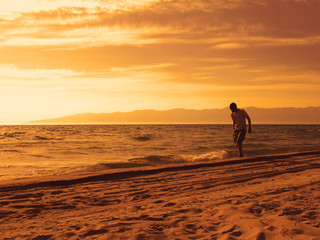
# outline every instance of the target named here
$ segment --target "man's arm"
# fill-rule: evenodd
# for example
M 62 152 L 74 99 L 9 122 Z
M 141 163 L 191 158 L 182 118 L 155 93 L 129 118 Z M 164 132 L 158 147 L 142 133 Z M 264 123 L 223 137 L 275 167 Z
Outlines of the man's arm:
M 231 113 L 231 117 L 233 122 L 233 127 L 232 125 L 233 132 L 235 129 L 235 121 L 233 115 Z
M 251 120 L 248 114 L 244 111 L 246 119 L 248 120 L 248 133 L 251 133 L 252 131 L 251 124 Z

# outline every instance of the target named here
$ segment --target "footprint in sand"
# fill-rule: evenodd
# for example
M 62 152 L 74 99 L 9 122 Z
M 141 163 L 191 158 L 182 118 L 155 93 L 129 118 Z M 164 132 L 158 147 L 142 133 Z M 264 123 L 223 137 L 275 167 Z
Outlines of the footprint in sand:
M 172 221 L 169 223 L 169 228 L 174 228 L 178 226 L 180 222 L 183 222 L 187 220 L 189 218 L 185 216 L 181 216 L 183 217 L 176 218 Z
M 166 204 L 165 203 L 164 207 L 169 207 L 177 205 L 175 204 L 177 203 L 170 202 Z
M 305 232 L 301 229 L 291 229 L 289 232 L 290 235 L 299 235 L 304 233 Z
M 44 196 L 44 194 L 42 193 L 36 193 L 34 194 L 25 194 L 15 195 L 10 198 L 11 199 L 23 199 L 36 198 L 40 198 Z
M 0 219 L 3 218 L 4 218 L 13 214 L 14 214 L 18 212 L 10 211 L 0 210 Z
M 53 191 L 49 194 L 54 195 L 59 195 L 66 192 L 59 190 L 57 191 Z
M 37 236 L 31 240 L 45 240 L 49 239 L 54 235 L 39 235 Z
M 106 228 L 108 227 L 102 227 L 102 228 L 95 230 L 96 229 L 91 229 L 87 231 L 87 232 L 82 235 L 82 237 L 86 237 L 96 235 L 104 234 L 109 232 L 110 231 Z
M 316 222 L 311 225 L 316 228 L 320 228 L 320 221 L 318 222 Z
M 32 215 L 32 217 L 34 217 L 41 213 L 43 211 L 40 209 L 29 209 L 24 212 L 24 213 L 28 215 Z
M 262 229 L 256 229 L 254 230 L 249 234 L 248 239 L 263 240 L 267 239 L 266 238 L 266 236 L 264 232 L 262 231 L 260 230 Z
M 241 231 L 235 231 L 230 233 L 231 236 L 239 237 L 243 234 L 242 233 Z
M 29 208 L 34 209 L 42 209 L 46 207 L 45 205 L 39 204 L 32 204 L 28 205 L 13 205 L 10 207 L 17 209 Z
M 143 220 L 152 221 L 163 221 L 166 219 L 163 217 L 148 217 Z
M 123 233 L 132 229 L 132 228 L 127 227 L 123 226 L 119 227 L 116 231 L 118 233 Z
M 204 211 L 201 209 L 193 208 L 189 208 L 187 209 L 183 209 L 176 211 L 179 213 L 191 213 L 196 214 L 201 213 Z
M 298 208 L 292 207 L 285 207 L 279 215 L 279 216 L 283 216 L 286 215 L 284 216 L 293 215 L 298 215 L 302 213 L 302 210 Z
M 0 205 L 5 206 L 9 204 L 11 202 L 7 201 L 2 201 L 1 200 Z
M 300 216 L 305 219 L 312 220 L 317 218 L 318 212 L 316 211 L 308 211 L 304 213 Z
M 261 216 L 262 213 L 264 209 L 258 204 L 253 204 L 253 205 L 249 207 L 249 212 L 255 215 L 256 216 Z
M 237 225 L 227 225 L 223 227 L 220 231 L 223 235 L 224 234 L 232 232 L 237 228 Z
M 142 233 L 141 233 L 134 235 L 132 239 L 135 240 L 144 240 L 148 239 L 146 235 Z

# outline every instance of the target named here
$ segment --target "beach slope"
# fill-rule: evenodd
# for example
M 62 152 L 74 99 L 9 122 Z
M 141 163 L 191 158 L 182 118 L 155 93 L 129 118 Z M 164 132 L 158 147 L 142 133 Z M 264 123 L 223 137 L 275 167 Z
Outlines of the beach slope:
M 59 176 L 0 182 L 0 225 L 1 239 L 31 239 L 35 240 L 56 239 L 210 239 L 278 239 L 320 239 L 320 151 L 298 153 L 227 160 L 214 163 L 193 163 L 182 165 L 129 169 L 103 173 Z

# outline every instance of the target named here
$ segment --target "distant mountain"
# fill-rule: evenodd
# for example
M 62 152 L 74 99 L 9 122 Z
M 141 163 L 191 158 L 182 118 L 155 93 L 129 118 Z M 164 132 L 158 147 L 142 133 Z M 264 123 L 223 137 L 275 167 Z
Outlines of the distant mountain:
M 143 123 L 150 124 L 170 124 L 174 123 L 187 124 L 217 124 L 215 123 L 227 124 L 231 123 L 230 111 L 227 107 L 223 109 L 189 110 L 187 109 L 174 109 L 162 111 L 154 110 L 139 110 L 128 112 L 100 113 L 87 113 L 79 114 L 57 118 L 27 122 L 30 124 L 139 124 Z M 264 108 L 248 107 L 243 109 L 245 109 L 251 117 L 253 123 L 262 124 L 320 124 L 320 107 L 294 108 Z

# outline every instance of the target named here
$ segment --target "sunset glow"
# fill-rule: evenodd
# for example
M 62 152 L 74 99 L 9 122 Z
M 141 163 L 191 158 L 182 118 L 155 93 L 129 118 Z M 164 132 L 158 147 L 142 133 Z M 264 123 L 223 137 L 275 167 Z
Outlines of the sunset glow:
M 320 0 L 199 0 L 195 1 L 187 0 L 32 0 L 11 0 L 0 2 L 0 98 L 2 105 L 1 124 L 15 124 L 33 120 L 87 112 L 93 113 L 150 109 L 192 108 L 196 109 L 225 108 L 234 100 L 239 106 L 274 107 L 296 107 L 319 106 L 320 98 Z

